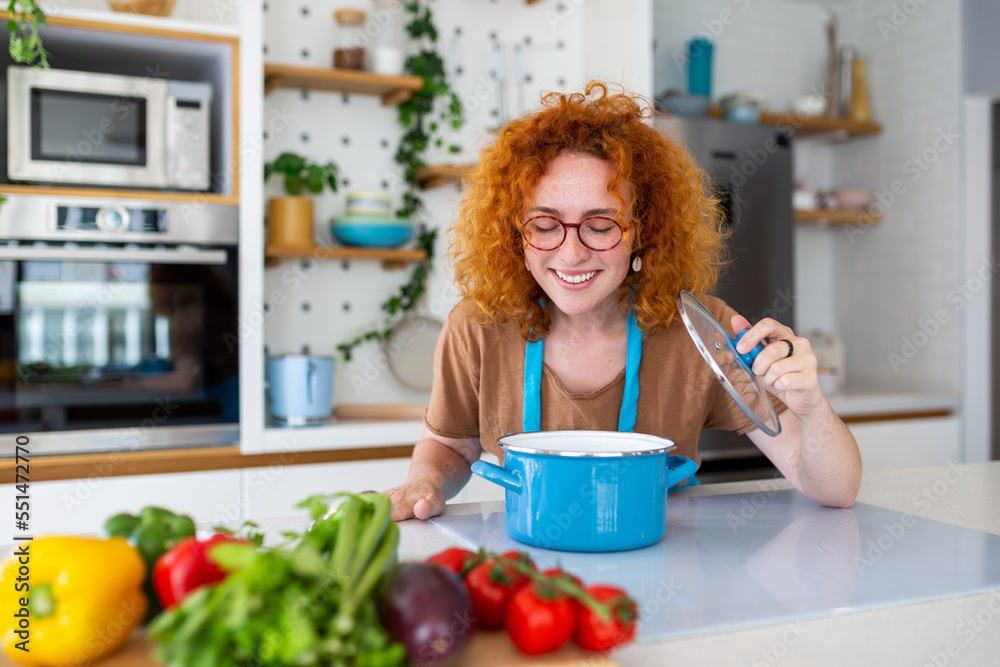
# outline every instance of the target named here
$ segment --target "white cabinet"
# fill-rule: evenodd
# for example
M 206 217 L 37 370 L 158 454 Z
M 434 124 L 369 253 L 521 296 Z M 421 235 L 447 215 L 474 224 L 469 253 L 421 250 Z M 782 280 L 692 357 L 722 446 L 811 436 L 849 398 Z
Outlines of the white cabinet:
M 285 517 L 305 512 L 294 508 L 297 503 L 311 495 L 336 493 L 342 491 L 358 492 L 371 490 L 380 491 L 396 486 L 405 479 L 409 466 L 409 458 L 343 462 L 322 464 L 275 466 L 242 470 L 244 517 L 251 520 Z
M 30 483 L 30 535 L 52 533 L 98 533 L 106 519 L 120 512 L 137 512 L 146 505 L 158 505 L 179 513 L 191 515 L 197 522 L 209 524 L 235 521 L 241 517 L 240 471 L 212 471 L 207 472 L 111 477 L 96 475 L 73 480 Z M 14 485 L 5 484 L 4 494 L 12 507 L 15 493 Z
M 865 422 L 848 424 L 858 443 L 865 471 L 938 465 L 961 462 L 961 425 L 959 416 Z
M 400 484 L 405 480 L 410 464 L 410 458 L 389 459 L 321 464 L 274 466 L 242 470 L 242 504 L 245 509 L 244 518 L 256 521 L 299 514 L 304 514 L 304 510 L 294 508 L 297 503 L 311 495 L 344 491 L 357 492 L 372 490 L 382 491 Z M 473 475 L 467 484 L 456 496 L 449 500 L 449 504 L 503 500 L 504 492 L 502 488 Z M 485 460 L 496 463 L 496 457 L 484 455 Z

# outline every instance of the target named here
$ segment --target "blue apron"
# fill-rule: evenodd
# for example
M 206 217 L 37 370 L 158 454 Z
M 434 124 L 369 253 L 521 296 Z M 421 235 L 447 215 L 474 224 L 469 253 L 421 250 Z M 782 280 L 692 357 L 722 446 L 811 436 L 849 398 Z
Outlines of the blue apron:
M 624 393 L 619 415 L 618 432 L 634 432 L 636 420 L 639 391 L 638 373 L 642 352 L 642 334 L 632 311 L 627 316 L 627 350 Z M 523 383 L 523 415 L 522 428 L 523 432 L 535 432 L 541 430 L 541 393 L 544 338 L 526 344 Z M 699 484 L 693 476 L 680 486 Z
M 638 327 L 634 314 L 630 311 L 628 315 L 627 328 L 627 352 L 625 386 L 619 418 L 618 432 L 633 432 L 635 427 L 639 392 L 638 372 L 642 351 L 642 334 Z M 540 395 L 542 379 L 543 339 L 532 342 L 528 342 L 525 349 L 522 432 L 533 432 L 541 430 L 541 410 Z

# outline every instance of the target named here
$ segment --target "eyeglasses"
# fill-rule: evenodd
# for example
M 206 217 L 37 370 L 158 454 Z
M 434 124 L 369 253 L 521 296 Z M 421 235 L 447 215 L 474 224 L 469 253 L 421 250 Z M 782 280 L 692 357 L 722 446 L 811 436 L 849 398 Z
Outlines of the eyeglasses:
M 522 232 L 527 243 L 537 250 L 547 251 L 556 249 L 562 245 L 566 238 L 568 228 L 576 229 L 580 242 L 589 249 L 596 251 L 606 251 L 615 248 L 623 239 L 623 229 L 616 220 L 602 216 L 594 216 L 586 218 L 578 224 L 566 223 L 553 216 L 544 215 L 531 218 L 524 223 Z

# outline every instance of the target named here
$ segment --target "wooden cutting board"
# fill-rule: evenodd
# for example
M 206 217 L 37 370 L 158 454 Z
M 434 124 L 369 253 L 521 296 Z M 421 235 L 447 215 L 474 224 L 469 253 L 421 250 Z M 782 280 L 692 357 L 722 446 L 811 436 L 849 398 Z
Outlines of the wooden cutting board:
M 615 667 L 619 664 L 605 655 L 583 651 L 575 646 L 567 646 L 557 652 L 540 656 L 526 656 L 517 650 L 503 631 L 475 632 L 470 644 L 462 654 L 462 660 L 454 667 Z M 152 642 L 147 639 L 143 630 L 138 630 L 120 651 L 95 664 L 94 667 L 161 667 L 151 656 Z M 17 667 L 15 663 L 0 650 L 0 667 Z

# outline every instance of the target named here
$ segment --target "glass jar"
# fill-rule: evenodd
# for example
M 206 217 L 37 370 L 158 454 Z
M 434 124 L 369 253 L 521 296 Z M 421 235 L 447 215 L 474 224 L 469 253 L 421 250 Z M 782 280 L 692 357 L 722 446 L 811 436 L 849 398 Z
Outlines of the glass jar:
M 399 75 L 403 73 L 405 61 L 405 48 L 407 41 L 405 25 L 409 17 L 403 5 L 403 0 L 373 0 L 372 20 L 365 30 L 372 38 L 369 59 L 369 70 L 384 75 Z
M 337 10 L 332 14 L 338 26 L 338 40 L 333 56 L 333 67 L 340 69 L 362 70 L 365 68 L 366 52 L 364 45 L 369 41 L 364 31 L 364 26 L 366 15 L 364 11 L 357 9 L 346 8 Z

